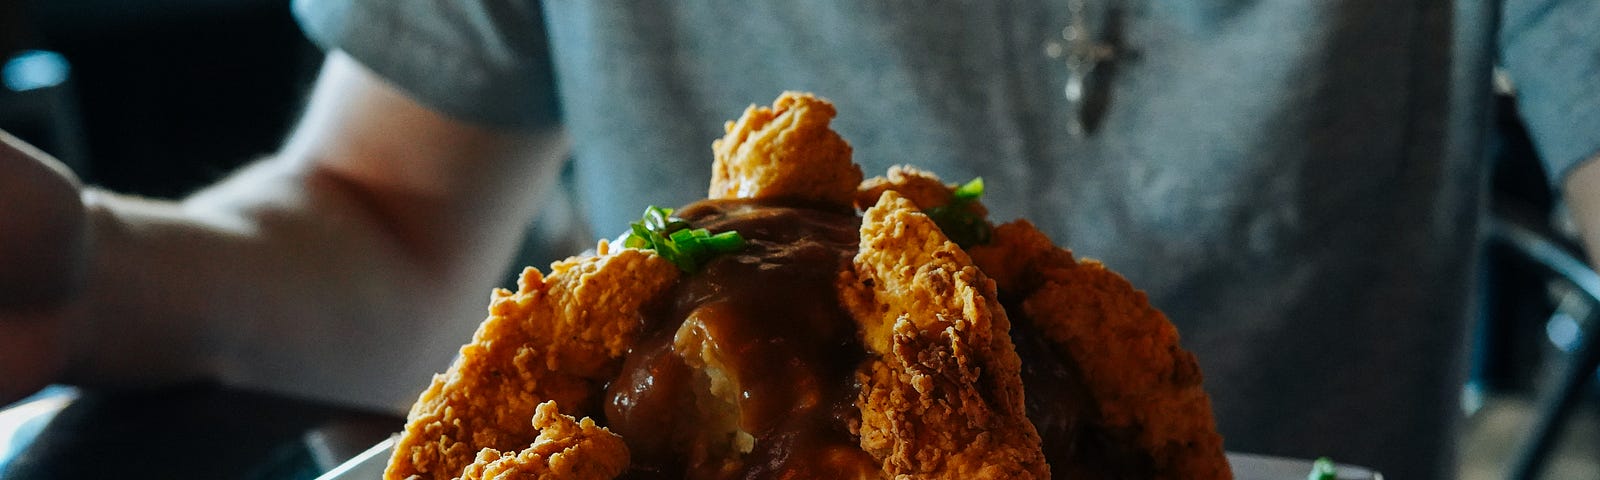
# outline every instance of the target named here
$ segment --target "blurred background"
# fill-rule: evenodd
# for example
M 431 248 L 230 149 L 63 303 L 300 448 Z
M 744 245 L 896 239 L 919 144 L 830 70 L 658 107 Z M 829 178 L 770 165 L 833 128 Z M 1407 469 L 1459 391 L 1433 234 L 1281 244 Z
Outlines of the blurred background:
M 86 180 L 115 190 L 167 198 L 179 196 L 220 177 L 238 165 L 275 149 L 295 116 L 322 54 L 302 35 L 289 14 L 286 0 L 151 0 L 136 2 L 109 0 L 34 1 L 10 0 L 0 3 L 0 55 L 5 55 L 5 88 L 0 94 L 0 126 L 69 162 Z
M 241 164 L 275 150 L 295 118 L 322 56 L 293 23 L 286 0 L 7 0 L 0 5 L 0 127 L 65 160 L 85 181 L 119 191 L 173 199 L 222 177 Z M 1481 281 L 1481 306 L 1472 345 L 1472 374 L 1458 407 L 1466 421 L 1461 444 L 1462 478 L 1600 478 L 1600 383 L 1597 379 L 1596 312 L 1600 310 L 1600 279 L 1588 267 L 1520 125 L 1513 104 L 1515 85 L 1500 77 L 1496 86 L 1502 95 L 1494 131 L 1492 195 L 1485 225 L 1488 238 Z M 337 444 L 369 444 L 399 426 L 397 418 L 200 385 L 181 387 L 177 392 L 129 393 L 90 398 L 70 389 L 55 388 L 0 413 L 0 474 L 7 478 L 45 478 L 38 465 L 103 450 L 123 450 L 123 442 L 51 434 L 50 422 L 84 422 L 109 428 L 140 428 L 128 418 L 170 413 L 199 415 L 205 420 L 143 439 L 204 448 L 221 439 L 235 445 L 235 452 L 220 456 L 210 478 L 305 478 L 353 453 Z M 162 395 L 183 395 L 184 402 L 168 402 Z M 227 420 L 240 416 L 256 417 L 257 423 Z M 274 428 L 254 429 L 265 418 Z

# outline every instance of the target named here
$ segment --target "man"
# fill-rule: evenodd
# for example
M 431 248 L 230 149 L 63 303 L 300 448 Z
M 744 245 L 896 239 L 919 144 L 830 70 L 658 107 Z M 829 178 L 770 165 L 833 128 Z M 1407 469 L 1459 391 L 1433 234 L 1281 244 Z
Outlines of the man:
M 73 203 L 78 187 L 23 149 L 0 154 L 0 195 L 17 208 L 0 215 L 0 229 L 29 234 L 4 240 L 5 286 L 0 361 L 12 396 L 56 378 L 106 383 L 209 374 L 231 383 L 370 405 L 403 405 L 471 331 L 483 299 L 567 151 L 562 130 L 571 136 L 578 207 L 601 235 L 620 230 L 646 204 L 676 204 L 702 195 L 709 165 L 708 145 L 723 120 L 786 89 L 813 90 L 839 105 L 838 127 L 869 174 L 899 162 L 924 166 L 955 181 L 983 175 L 995 219 L 1027 216 L 1071 248 L 1123 272 L 1173 318 L 1200 359 L 1229 449 L 1300 456 L 1330 455 L 1404 478 L 1449 477 L 1466 311 L 1481 194 L 1481 148 L 1495 57 L 1518 83 L 1526 121 L 1591 240 L 1600 237 L 1599 168 L 1584 162 L 1600 152 L 1600 72 L 1599 4 L 1591 2 L 1196 2 L 1081 0 L 1034 4 L 723 2 L 642 6 L 612 2 L 455 2 L 347 0 L 296 4 L 310 35 L 331 50 L 305 118 L 279 154 L 179 203 L 148 202 L 90 190 Z

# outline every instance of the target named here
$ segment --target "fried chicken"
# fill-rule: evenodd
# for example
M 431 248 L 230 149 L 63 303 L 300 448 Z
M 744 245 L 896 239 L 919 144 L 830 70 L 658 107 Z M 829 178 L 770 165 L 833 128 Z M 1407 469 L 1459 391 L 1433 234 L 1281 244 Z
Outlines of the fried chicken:
M 738 120 L 725 124 L 726 136 L 713 142 L 714 160 L 709 198 L 782 199 L 805 199 L 829 205 L 849 206 L 863 175 L 851 159 L 851 146 L 828 126 L 836 111 L 831 103 L 807 93 L 784 92 L 770 108 L 750 106 Z
M 684 282 L 660 303 L 672 306 L 654 314 L 654 332 L 644 339 L 625 367 L 624 377 L 612 385 L 607 413 L 617 430 L 634 441 L 638 471 L 698 478 L 794 478 L 879 479 L 877 463 L 860 450 L 838 413 L 854 406 L 854 373 L 864 352 L 856 341 L 857 326 L 837 304 L 834 281 L 856 250 L 859 221 L 850 202 L 863 174 L 850 159 L 850 147 L 827 127 L 835 112 L 828 102 L 807 94 L 786 93 L 769 108 L 750 107 L 738 121 L 729 123 L 727 136 L 716 142 L 711 199 L 678 210 L 678 215 L 696 226 L 740 231 L 753 243 L 737 254 L 708 262 L 700 273 Z
M 1070 251 L 1060 248 L 1028 221 L 1020 220 L 994 228 L 992 242 L 968 249 L 972 260 L 995 282 L 1013 320 L 1024 323 L 1016 330 L 1041 335 L 1048 348 L 1038 354 L 1054 357 L 1071 375 L 1050 380 L 1073 382 L 1074 386 L 1050 388 L 1051 393 L 1088 397 L 1083 399 L 1033 398 L 1030 405 L 1047 405 L 1058 412 L 1029 412 L 1034 416 L 1070 416 L 1068 425 L 1035 423 L 1064 431 L 1052 431 L 1043 439 L 1053 472 L 1060 478 L 1099 477 L 1129 475 L 1139 478 L 1205 479 L 1231 477 L 1194 356 L 1179 346 L 1176 328 L 1123 278 L 1095 261 L 1078 262 Z M 856 197 L 857 207 L 866 208 L 872 198 L 889 191 L 911 198 L 924 209 L 950 204 L 953 188 L 928 171 L 892 166 L 886 177 L 865 180 Z M 981 216 L 985 211 L 979 201 L 967 206 Z M 1032 362 L 1056 363 L 1053 358 L 1034 358 Z
M 599 392 L 616 371 L 637 332 L 640 306 L 676 281 L 680 272 L 670 263 L 651 252 L 633 249 L 612 250 L 602 241 L 596 256 L 576 257 L 553 264 L 548 278 L 532 268 L 523 271 L 518 292 L 495 291 L 487 318 L 447 372 L 437 376 L 409 413 L 407 425 L 384 476 L 396 480 L 415 476 L 446 480 L 462 474 L 483 449 L 518 451 L 528 447 L 541 433 L 529 424 L 539 404 L 552 400 L 568 413 L 584 414 L 592 410 Z
M 538 480 L 608 480 L 622 473 L 629 464 L 628 450 L 621 438 L 586 417 L 580 421 L 560 413 L 555 403 L 547 401 L 539 405 L 532 420 L 532 427 L 539 432 L 531 446 L 519 452 L 501 452 L 492 448 L 485 448 L 479 452 L 474 463 L 466 467 L 459 478 L 463 480 L 510 480 L 515 479 Z
M 858 404 L 862 417 L 860 439 L 862 448 L 882 462 L 885 475 L 896 478 L 961 479 L 1049 479 L 1037 432 L 1025 416 L 1019 360 L 1007 334 L 1010 327 L 992 284 L 914 203 L 889 190 L 865 214 L 861 229 L 861 244 L 852 271 L 841 277 L 845 287 L 842 300 L 862 326 L 863 340 L 872 356 L 859 375 L 861 386 Z
M 1079 261 L 1023 220 L 992 228 L 984 205 L 928 172 L 902 166 L 865 183 L 848 144 L 827 126 L 836 113 L 831 103 L 809 94 L 786 92 L 770 107 L 750 106 L 714 145 L 710 199 L 682 209 L 676 222 L 715 231 L 741 230 L 751 238 L 743 250 L 687 268 L 656 252 L 601 243 L 595 254 L 556 262 L 548 276 L 526 269 L 516 292 L 496 290 L 488 317 L 447 373 L 437 375 L 413 408 L 385 478 L 517 478 L 583 480 L 628 476 L 710 478 L 1044 479 L 1049 478 L 1228 478 L 1229 472 L 1194 357 L 1179 346 L 1176 328 L 1123 278 L 1092 261 Z M 952 212 L 982 230 L 984 244 L 962 249 L 940 227 Z
M 906 165 L 890 166 L 885 176 L 871 178 L 863 181 L 857 191 L 854 201 L 858 209 L 865 210 L 876 204 L 884 191 L 893 191 L 925 210 L 950 204 L 954 198 L 953 186 L 945 184 L 938 176 L 930 172 Z M 968 207 L 971 212 L 981 217 L 987 215 L 987 210 L 981 202 L 971 202 Z
M 1089 398 L 1073 426 L 1075 438 L 1117 439 L 1121 443 L 1104 447 L 1123 451 L 1142 465 L 1106 465 L 1104 458 L 1086 458 L 1089 452 L 1101 452 L 1105 449 L 1060 449 L 1051 464 L 1062 474 L 1077 476 L 1104 476 L 1107 471 L 1137 471 L 1143 479 L 1231 479 L 1220 436 L 1215 431 L 1209 400 L 1201 386 L 1201 374 L 1195 357 L 1179 345 L 1178 331 L 1164 315 L 1149 304 L 1147 297 L 1119 275 L 1092 260 L 1075 261 L 1070 251 L 1055 246 L 1043 233 L 1024 220 L 997 227 L 992 244 L 972 248 L 973 257 L 986 272 L 993 272 L 1021 308 L 1013 314 L 1045 337 L 1080 381 Z

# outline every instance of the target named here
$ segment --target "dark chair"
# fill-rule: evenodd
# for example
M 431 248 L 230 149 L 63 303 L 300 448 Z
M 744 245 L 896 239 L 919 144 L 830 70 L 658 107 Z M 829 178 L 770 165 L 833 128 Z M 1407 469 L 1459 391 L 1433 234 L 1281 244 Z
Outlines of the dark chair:
M 1513 480 L 1532 480 L 1540 477 L 1555 447 L 1555 442 L 1600 364 L 1600 334 L 1592 331 L 1581 333 L 1575 348 L 1570 349 L 1562 359 L 1559 376 L 1554 386 L 1539 394 L 1537 416 L 1530 435 L 1520 449 L 1508 477 Z M 1600 307 L 1600 276 L 1570 248 L 1556 241 L 1536 228 L 1505 215 L 1493 215 L 1487 221 L 1486 228 L 1490 245 L 1499 246 L 1538 267 L 1554 279 L 1568 284 L 1572 291 L 1591 306 L 1583 315 L 1592 316 Z M 1583 318 L 1581 325 L 1591 318 Z
M 38 50 L 22 50 L 9 55 L 0 54 L 0 128 L 53 155 L 81 176 L 88 174 L 86 149 L 75 96 L 71 90 L 70 67 L 62 56 L 53 52 Z
M 87 173 L 87 159 L 76 99 L 71 86 L 70 67 L 62 56 L 53 52 L 27 49 L 37 43 L 31 31 L 26 2 L 0 2 L 0 128 L 57 157 L 81 176 Z

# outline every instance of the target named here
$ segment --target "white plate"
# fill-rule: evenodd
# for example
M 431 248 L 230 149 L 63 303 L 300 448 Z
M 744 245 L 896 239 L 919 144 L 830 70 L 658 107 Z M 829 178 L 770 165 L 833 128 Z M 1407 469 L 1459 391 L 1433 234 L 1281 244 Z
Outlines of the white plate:
M 1241 453 L 1229 453 L 1228 458 L 1237 480 L 1301 480 L 1306 478 L 1312 466 L 1312 461 Z M 381 442 L 321 476 L 316 480 L 372 480 L 381 478 L 396 437 Z M 1364 468 L 1340 464 L 1338 468 L 1338 480 L 1383 480 L 1381 475 Z

